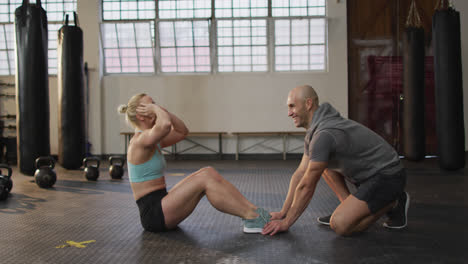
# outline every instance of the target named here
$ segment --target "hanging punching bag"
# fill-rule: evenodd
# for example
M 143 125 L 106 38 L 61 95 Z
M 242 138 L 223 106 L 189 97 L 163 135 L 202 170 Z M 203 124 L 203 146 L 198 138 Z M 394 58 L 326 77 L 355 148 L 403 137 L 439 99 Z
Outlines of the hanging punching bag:
M 40 156 L 50 156 L 49 107 L 48 66 L 48 42 L 47 19 L 46 12 L 41 6 L 41 1 L 37 0 L 35 4 L 29 4 L 29 0 L 23 0 L 22 5 L 15 10 L 16 52 L 16 83 L 17 127 L 17 141 L 18 167 L 23 174 L 29 175 L 33 176 L 35 169 L 35 160 Z
M 402 132 L 403 154 L 407 159 L 416 161 L 424 159 L 425 154 L 425 98 L 424 94 L 425 84 L 425 59 L 424 30 L 421 26 L 421 21 L 414 1 L 412 1 L 407 21 L 403 39 L 403 92 L 404 96 L 403 105 L 403 119 Z
M 462 76 L 460 26 L 460 21 L 459 12 L 450 7 L 444 9 L 440 9 L 435 12 L 432 25 L 434 45 L 435 94 L 436 108 L 436 129 L 438 141 L 439 164 L 441 168 L 451 170 L 459 169 L 465 167 L 465 145 L 464 130 Z
M 83 33 L 79 26 L 77 15 L 74 13 L 75 26 L 68 25 L 68 14 L 66 17 L 65 25 L 62 26 L 58 32 L 58 123 L 59 151 L 58 155 L 60 164 L 67 169 L 78 169 L 82 165 L 82 161 L 85 156 L 86 145 L 85 132 L 84 86 L 83 44 Z

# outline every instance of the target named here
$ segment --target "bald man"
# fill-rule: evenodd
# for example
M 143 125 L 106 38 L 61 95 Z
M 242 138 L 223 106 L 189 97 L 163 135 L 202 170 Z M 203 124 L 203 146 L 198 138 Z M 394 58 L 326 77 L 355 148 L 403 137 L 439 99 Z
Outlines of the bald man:
M 296 221 L 305 210 L 312 198 L 319 179 L 323 177 L 341 202 L 330 216 L 317 218 L 321 224 L 329 225 L 338 235 L 346 236 L 363 231 L 385 214 L 389 215 L 388 219 L 383 225 L 388 228 L 401 229 L 407 225 L 407 213 L 409 205 L 409 195 L 404 190 L 406 179 L 405 171 L 395 150 L 382 138 L 371 130 L 356 122 L 342 117 L 329 103 L 319 104 L 319 99 L 314 89 L 310 86 L 306 85 L 297 87 L 290 91 L 287 101 L 288 109 L 288 115 L 293 119 L 295 126 L 307 129 L 305 140 L 305 148 L 301 163 L 291 178 L 287 197 L 280 212 L 272 212 L 272 221 L 265 225 L 262 233 L 273 235 L 279 232 L 287 231 Z M 345 180 L 356 186 L 356 191 L 351 194 L 346 184 Z

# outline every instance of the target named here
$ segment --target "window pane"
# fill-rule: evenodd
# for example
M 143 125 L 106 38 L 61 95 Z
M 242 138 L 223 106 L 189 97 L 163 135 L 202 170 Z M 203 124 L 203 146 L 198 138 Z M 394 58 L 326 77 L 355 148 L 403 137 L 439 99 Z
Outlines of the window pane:
M 262 20 L 222 20 L 218 21 L 217 35 L 218 37 L 218 59 L 219 71 L 223 72 L 232 71 L 264 71 L 268 68 L 267 55 L 267 31 L 266 20 L 260 19 Z M 259 65 L 263 67 L 252 67 L 252 65 Z
M 211 70 L 210 59 L 210 43 L 209 38 L 210 38 L 208 21 L 165 21 L 159 23 L 159 28 L 161 52 L 161 72 L 208 72 Z
M 140 0 L 136 1 L 122 0 L 102 0 L 102 4 L 103 20 L 129 20 L 148 19 L 152 19 L 156 18 L 155 5 L 155 0 Z
M 211 0 L 159 0 L 159 18 L 164 19 L 192 18 L 207 18 L 211 17 Z
M 251 17 L 260 17 L 268 15 L 268 0 L 250 0 L 252 1 L 246 0 L 215 0 L 215 13 L 216 17 L 221 18 L 228 18 Z
M 307 44 L 309 41 L 308 35 L 309 35 L 308 27 L 309 25 L 309 21 L 307 20 L 293 20 L 291 24 L 291 40 L 292 44 Z
M 307 19 L 275 20 L 275 71 L 294 71 L 317 70 L 325 70 L 325 26 L 326 28 L 325 19 L 321 18 L 315 19 Z
M 273 17 L 290 16 L 325 16 L 325 4 L 326 6 L 325 0 L 296 0 L 292 1 L 288 0 L 272 0 L 272 13 Z
M 290 43 L 290 20 L 276 20 L 275 23 L 275 44 L 278 45 L 286 45 Z
M 152 23 L 144 22 L 140 22 L 138 23 L 105 23 L 101 25 L 101 29 L 103 42 L 105 69 L 105 73 L 127 73 L 150 72 L 154 72 L 154 65 L 153 44 L 151 34 Z
M 76 11 L 76 7 L 77 1 L 75 0 L 66 1 L 60 0 L 42 0 L 41 3 L 42 3 L 42 7 L 47 13 L 47 18 L 48 22 L 60 22 L 64 21 L 65 15 L 66 13 L 67 15 L 68 13 L 70 22 L 74 25 L 74 21 L 73 12 Z
M 48 71 L 50 75 L 52 75 L 57 74 L 58 64 L 57 58 L 58 34 L 59 29 L 64 25 L 60 24 L 49 24 L 48 27 L 48 66 L 49 70 Z
M 0 1 L 0 23 L 12 23 L 16 20 L 15 19 L 14 15 L 16 8 L 22 5 L 23 0 L 10 0 L 8 1 Z

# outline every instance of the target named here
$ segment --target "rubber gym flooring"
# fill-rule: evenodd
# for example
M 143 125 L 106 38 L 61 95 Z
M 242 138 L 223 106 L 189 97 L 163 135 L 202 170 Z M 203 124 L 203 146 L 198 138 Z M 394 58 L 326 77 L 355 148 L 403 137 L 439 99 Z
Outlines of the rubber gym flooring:
M 205 197 L 191 216 L 180 224 L 179 229 L 170 232 L 155 234 L 144 231 L 140 225 L 137 207 L 133 199 L 127 175 L 120 181 L 111 180 L 105 168 L 101 167 L 100 176 L 97 182 L 87 182 L 81 171 L 68 171 L 56 166 L 58 180 L 53 189 L 41 189 L 32 181 L 32 177 L 20 175 L 15 166 L 13 175 L 14 185 L 9 199 L 0 203 L 0 263 L 233 263 L 468 263 L 468 193 L 468 169 L 451 172 L 439 170 L 436 160 L 427 160 L 420 163 L 406 163 L 408 170 L 408 180 L 407 189 L 411 196 L 408 228 L 400 231 L 387 230 L 381 226 L 383 219 L 362 234 L 350 237 L 339 237 L 327 227 L 317 224 L 316 217 L 329 214 L 339 203 L 322 178 L 319 183 L 313 199 L 305 212 L 288 232 L 273 237 L 243 233 L 240 218 L 220 213 L 210 206 Z M 212 166 L 237 187 L 250 200 L 257 205 L 272 210 L 280 209 L 288 189 L 289 180 L 299 161 L 169 161 L 166 180 L 169 188 L 191 172 L 208 165 Z

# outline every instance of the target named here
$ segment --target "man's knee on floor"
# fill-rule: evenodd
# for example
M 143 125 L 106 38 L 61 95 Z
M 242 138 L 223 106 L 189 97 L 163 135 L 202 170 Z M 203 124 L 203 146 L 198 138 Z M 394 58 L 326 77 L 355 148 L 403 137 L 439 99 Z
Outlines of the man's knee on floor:
M 330 225 L 331 229 L 335 231 L 335 233 L 341 236 L 348 236 L 352 234 L 353 230 L 353 228 L 351 224 L 350 226 L 349 220 L 343 215 L 337 214 L 333 214 L 330 220 Z

